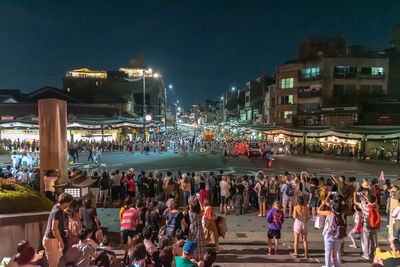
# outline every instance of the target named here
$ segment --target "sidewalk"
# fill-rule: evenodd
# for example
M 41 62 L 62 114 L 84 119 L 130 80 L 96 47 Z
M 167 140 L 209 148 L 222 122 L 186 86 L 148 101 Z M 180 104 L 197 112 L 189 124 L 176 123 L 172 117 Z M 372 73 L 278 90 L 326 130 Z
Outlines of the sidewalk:
M 249 262 L 253 266 L 294 266 L 299 263 L 305 266 L 314 266 L 323 264 L 324 260 L 324 245 L 322 231 L 314 228 L 314 221 L 308 222 L 309 259 L 299 258 L 296 259 L 290 256 L 290 252 L 293 252 L 293 239 L 294 241 L 293 228 L 294 219 L 286 219 L 283 226 L 278 255 L 265 256 L 265 251 L 267 247 L 267 226 L 265 218 L 259 217 L 257 211 L 253 210 L 250 212 L 241 216 L 231 215 L 226 216 L 228 227 L 227 237 L 219 239 L 223 250 L 218 256 L 216 266 L 248 266 Z M 119 248 L 119 219 L 118 215 L 119 209 L 98 209 L 98 215 L 103 227 L 108 227 L 111 237 L 113 237 L 113 244 L 115 248 Z M 367 266 L 368 262 L 360 257 L 361 253 L 361 249 L 348 248 L 350 241 L 346 237 L 344 263 L 340 266 L 350 266 L 354 267 L 363 266 Z M 378 236 L 379 240 L 379 244 L 385 248 L 388 248 L 386 221 L 386 216 L 382 216 L 382 226 Z M 350 230 L 353 226 L 352 219 L 349 216 L 348 227 Z M 303 244 L 299 243 L 299 253 L 303 255 Z M 117 250 L 118 255 L 123 256 L 121 250 Z M 220 213 L 215 209 L 216 215 Z

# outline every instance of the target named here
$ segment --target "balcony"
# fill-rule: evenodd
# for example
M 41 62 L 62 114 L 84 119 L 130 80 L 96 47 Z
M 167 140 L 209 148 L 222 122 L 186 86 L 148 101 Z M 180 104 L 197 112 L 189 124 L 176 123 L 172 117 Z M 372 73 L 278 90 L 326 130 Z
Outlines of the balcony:
M 308 92 L 299 92 L 298 94 L 298 98 L 308 98 L 321 97 L 321 91 L 310 91 Z

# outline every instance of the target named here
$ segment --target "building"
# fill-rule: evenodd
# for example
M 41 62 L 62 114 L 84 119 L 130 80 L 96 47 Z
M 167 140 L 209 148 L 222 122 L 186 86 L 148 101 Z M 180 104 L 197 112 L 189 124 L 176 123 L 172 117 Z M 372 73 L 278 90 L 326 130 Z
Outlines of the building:
M 298 59 L 287 62 L 277 68 L 276 77 L 275 106 L 272 117 L 277 125 L 319 125 L 342 124 L 358 124 L 360 106 L 367 102 L 371 102 L 378 97 L 385 97 L 388 93 L 388 83 L 389 61 L 388 56 L 383 52 L 366 51 L 363 46 L 358 45 L 346 47 L 344 42 L 340 39 L 336 41 L 322 39 L 312 41 L 308 40 L 302 43 Z
M 165 117 L 165 108 L 166 102 L 165 95 L 166 89 L 161 74 L 147 67 L 140 55 L 136 58 L 131 60 L 129 68 L 120 68 L 118 71 L 92 70 L 85 68 L 68 71 L 63 78 L 63 89 L 69 93 L 75 98 L 80 99 L 86 103 L 97 104 L 109 104 L 118 107 L 123 113 L 126 116 L 137 114 L 143 117 L 148 114 L 152 115 L 152 119 L 161 120 Z
M 67 114 L 68 140 L 87 140 L 98 141 L 103 140 L 107 141 L 114 140 L 132 140 L 138 135 L 144 135 L 146 132 L 153 133 L 160 128 L 161 124 L 153 121 L 145 122 L 140 122 L 138 116 L 133 116 L 127 117 L 121 116 L 121 110 L 116 106 L 108 104 L 96 104 L 86 103 L 78 99 L 73 97 L 66 91 L 48 86 L 44 87 L 29 93 L 23 93 L 19 90 L 0 90 L 0 138 L 4 139 L 19 140 L 39 140 L 38 119 L 38 100 L 52 98 L 63 100 L 67 102 Z

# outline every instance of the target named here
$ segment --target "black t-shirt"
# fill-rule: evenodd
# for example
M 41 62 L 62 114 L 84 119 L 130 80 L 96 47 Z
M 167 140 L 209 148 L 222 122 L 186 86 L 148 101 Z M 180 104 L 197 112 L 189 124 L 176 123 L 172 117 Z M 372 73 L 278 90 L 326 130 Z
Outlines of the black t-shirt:
M 381 261 L 383 262 L 383 266 L 386 267 L 393 267 L 400 266 L 400 258 L 388 258 L 388 259 Z
M 316 201 L 318 201 L 319 197 L 317 197 L 317 193 L 319 196 L 320 192 L 319 194 L 319 188 L 316 186 L 312 186 L 311 188 L 310 186 L 310 191 L 312 198 L 311 196 L 311 200 Z
M 45 235 L 45 237 L 50 238 L 56 238 L 53 233 L 52 230 L 52 222 L 55 220 L 59 221 L 58 222 L 58 229 L 62 238 L 63 234 L 64 236 L 64 213 L 59 207 L 57 203 L 52 209 L 49 215 Z
M 238 186 L 237 184 L 237 191 L 239 192 L 236 192 L 240 195 L 243 195 L 245 188 L 243 184 L 239 184 Z
M 205 186 L 206 188 L 205 184 L 206 186 L 205 182 L 200 182 L 199 185 L 199 189 L 201 190 L 205 190 Z
M 106 176 L 104 177 L 102 177 L 99 182 L 100 190 L 108 190 L 110 187 L 110 179 Z
M 94 176 L 91 178 L 97 180 L 90 186 L 93 188 L 98 188 L 99 186 L 99 180 L 100 180 L 99 176 Z
M 92 208 L 89 208 L 83 207 L 79 210 L 81 210 L 81 212 L 83 224 L 86 228 L 90 229 L 94 229 L 96 228 L 95 217 L 97 216 L 96 209 Z

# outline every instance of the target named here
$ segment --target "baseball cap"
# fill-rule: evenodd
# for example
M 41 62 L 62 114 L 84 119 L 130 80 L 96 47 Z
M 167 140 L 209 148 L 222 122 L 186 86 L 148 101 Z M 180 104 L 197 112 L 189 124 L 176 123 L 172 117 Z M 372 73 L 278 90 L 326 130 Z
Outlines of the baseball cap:
M 195 241 L 187 241 L 184 246 L 183 249 L 184 253 L 188 255 L 192 255 L 194 252 L 197 246 L 197 242 Z

